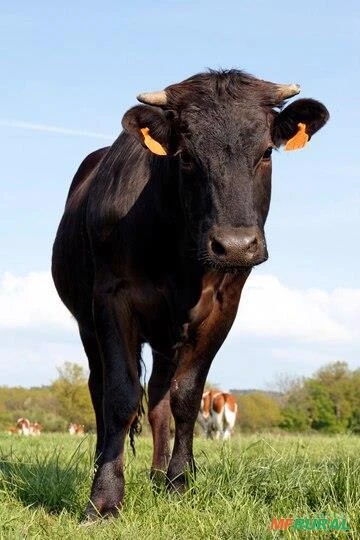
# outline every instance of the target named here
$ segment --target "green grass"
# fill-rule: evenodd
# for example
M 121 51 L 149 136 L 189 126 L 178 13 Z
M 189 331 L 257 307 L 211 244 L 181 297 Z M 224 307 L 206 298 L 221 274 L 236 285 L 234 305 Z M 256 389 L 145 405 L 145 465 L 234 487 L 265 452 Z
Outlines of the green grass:
M 120 518 L 104 520 L 87 527 L 80 524 L 82 511 L 87 501 L 91 481 L 94 438 L 90 436 L 81 440 L 65 435 L 43 435 L 38 438 L 12 437 L 0 434 L 0 538 L 9 539 L 25 538 L 166 540 L 301 538 L 360 538 L 360 438 L 349 436 L 328 437 L 310 436 L 279 436 L 269 435 L 237 436 L 229 445 L 214 441 L 195 440 L 195 454 L 198 466 L 197 478 L 193 482 L 194 491 L 182 497 L 168 495 L 165 491 L 154 495 L 148 476 L 151 453 L 150 438 L 138 438 L 136 459 L 128 450 L 126 464 L 127 493 L 124 506 Z M 322 517 L 347 517 L 351 533 L 327 532 L 272 532 L 270 526 L 273 517 Z

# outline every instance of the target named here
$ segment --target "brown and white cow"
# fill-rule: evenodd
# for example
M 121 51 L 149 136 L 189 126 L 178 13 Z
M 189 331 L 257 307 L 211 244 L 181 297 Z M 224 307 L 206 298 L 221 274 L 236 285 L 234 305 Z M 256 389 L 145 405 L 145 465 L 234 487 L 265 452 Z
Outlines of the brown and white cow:
M 30 428 L 31 424 L 29 420 L 29 419 L 22 417 L 18 419 L 16 424 L 18 433 L 20 435 L 29 436 L 30 434 Z
M 78 436 L 84 435 L 84 425 L 82 425 L 75 423 L 70 423 L 68 429 L 69 433 L 72 435 L 80 435 Z
M 230 438 L 235 424 L 238 406 L 234 397 L 229 393 L 211 389 L 208 391 L 203 393 L 200 409 L 198 416 L 198 421 L 202 427 L 207 438 L 213 438 L 214 434 L 216 439 L 221 438 L 225 440 Z
M 18 428 L 17 426 L 11 426 L 5 431 L 10 435 L 14 435 L 19 433 Z
M 40 435 L 43 428 L 43 427 L 40 423 L 36 422 L 30 422 L 30 420 L 26 418 L 22 417 L 17 420 L 16 427 L 17 432 L 19 435 L 32 436 L 36 436 Z
M 43 430 L 43 426 L 39 423 L 37 422 L 33 422 L 35 423 L 30 423 L 30 435 L 34 436 L 38 436 L 40 435 L 42 430 Z

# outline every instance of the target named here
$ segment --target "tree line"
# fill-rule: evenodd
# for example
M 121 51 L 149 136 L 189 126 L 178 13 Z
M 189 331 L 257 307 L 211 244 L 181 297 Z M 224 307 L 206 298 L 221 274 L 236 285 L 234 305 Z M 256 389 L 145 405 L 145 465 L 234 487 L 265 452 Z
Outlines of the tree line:
M 242 430 L 249 431 L 258 431 L 272 429 L 278 429 L 290 432 L 318 432 L 330 434 L 351 432 L 352 433 L 360 433 L 360 369 L 351 370 L 346 362 L 336 362 L 325 365 L 312 376 L 307 378 L 289 379 L 280 381 L 280 391 L 268 393 L 255 391 L 244 394 L 234 391 L 238 401 L 239 411 L 239 425 Z
M 51 385 L 47 386 L 29 388 L 17 387 L 0 387 L 0 427 L 3 431 L 15 424 L 18 418 L 25 417 L 42 424 L 44 431 L 49 432 L 63 431 L 67 430 L 69 423 L 73 422 L 83 424 L 86 431 L 95 430 L 95 419 L 87 384 L 87 376 L 82 366 L 75 363 L 66 362 L 62 367 L 58 368 L 58 377 Z
M 291 432 L 360 433 L 360 369 L 351 370 L 346 362 L 335 362 L 325 366 L 315 373 L 312 377 L 281 381 L 279 391 L 275 392 L 231 390 L 238 402 L 238 416 L 236 430 L 246 432 L 281 430 Z M 85 431 L 95 431 L 95 419 L 89 394 L 85 370 L 79 364 L 65 363 L 58 371 L 58 377 L 51 385 L 27 389 L 20 387 L 0 387 L 0 429 L 5 430 L 15 423 L 18 418 L 24 416 L 43 425 L 46 432 L 66 430 L 69 423 L 74 422 L 85 425 Z M 146 413 L 142 421 L 144 433 L 148 432 Z M 146 395 L 143 403 L 146 410 Z

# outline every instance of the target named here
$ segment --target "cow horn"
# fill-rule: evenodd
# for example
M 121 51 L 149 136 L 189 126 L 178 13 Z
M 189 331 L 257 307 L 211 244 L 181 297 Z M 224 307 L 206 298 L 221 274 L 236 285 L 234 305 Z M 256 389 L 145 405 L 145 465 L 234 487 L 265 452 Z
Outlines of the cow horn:
M 296 95 L 300 92 L 300 85 L 296 84 L 292 84 L 288 85 L 284 84 L 278 84 L 277 86 L 276 84 L 277 90 L 277 96 L 282 100 L 290 98 Z
M 165 90 L 161 90 L 163 91 L 151 92 L 147 92 L 140 94 L 137 96 L 137 100 L 143 103 L 151 105 L 166 105 L 167 101 L 167 95 Z

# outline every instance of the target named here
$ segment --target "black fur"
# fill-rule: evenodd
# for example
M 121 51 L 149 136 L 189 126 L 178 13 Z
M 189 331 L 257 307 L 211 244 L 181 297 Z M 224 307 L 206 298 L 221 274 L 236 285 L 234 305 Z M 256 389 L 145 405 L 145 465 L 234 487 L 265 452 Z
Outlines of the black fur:
M 139 105 L 129 110 L 123 117 L 124 130 L 111 147 L 96 151 L 84 160 L 74 178 L 54 244 L 52 269 L 55 285 L 63 301 L 77 320 L 90 368 L 89 386 L 97 420 L 97 453 L 98 467 L 93 484 L 88 514 L 94 514 L 94 506 L 101 514 L 114 513 L 122 501 L 124 492 L 123 455 L 125 434 L 130 433 L 132 447 L 141 411 L 140 354 L 142 343 L 149 343 L 154 353 L 154 366 L 149 385 L 149 415 L 154 437 L 153 471 L 167 466 L 170 404 L 175 420 L 175 445 L 167 476 L 170 488 L 183 489 L 185 480 L 184 469 L 193 465 L 192 450 L 193 430 L 207 373 L 213 358 L 226 336 L 234 319 L 242 287 L 252 267 L 267 258 L 264 227 L 270 203 L 271 181 L 271 147 L 280 144 L 291 135 L 297 123 L 306 120 L 310 136 L 327 120 L 326 108 L 313 100 L 299 100 L 281 111 L 275 110 L 283 105 L 276 97 L 276 86 L 235 70 L 199 74 L 166 89 L 168 104 L 161 107 Z M 168 156 L 154 156 L 144 145 L 140 129 L 148 127 L 151 135 L 167 149 Z

